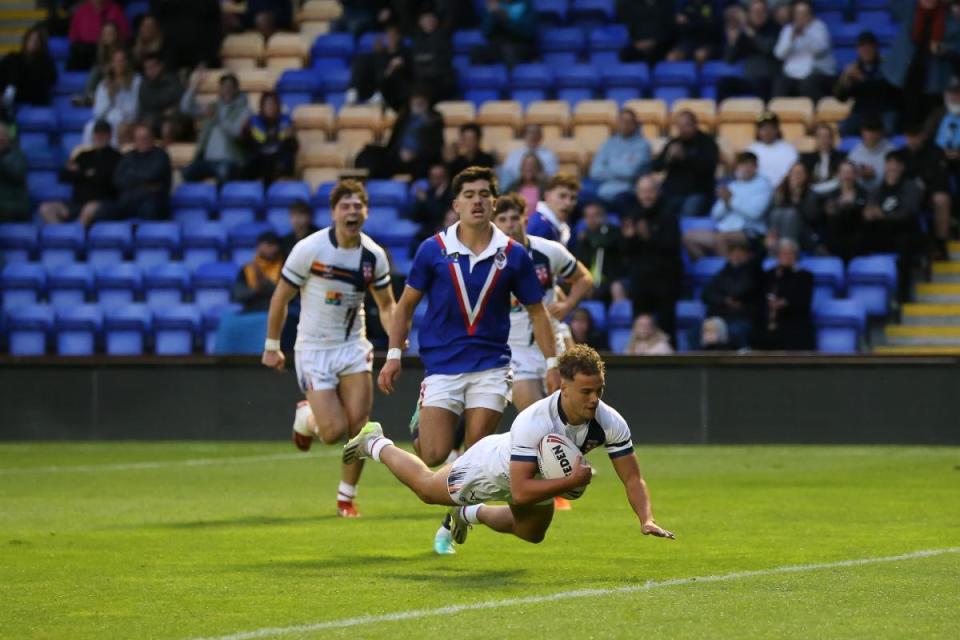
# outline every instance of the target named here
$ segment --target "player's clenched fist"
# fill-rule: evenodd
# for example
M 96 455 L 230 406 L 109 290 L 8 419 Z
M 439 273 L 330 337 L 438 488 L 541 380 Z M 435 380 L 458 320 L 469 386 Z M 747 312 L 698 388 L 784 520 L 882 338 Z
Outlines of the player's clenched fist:
M 285 368 L 285 357 L 282 351 L 274 351 L 264 351 L 262 355 L 261 362 L 264 366 L 275 370 L 279 372 L 283 372 Z
M 380 371 L 378 378 L 378 386 L 382 392 L 389 395 L 394 391 L 394 385 L 396 380 L 399 376 L 401 371 L 400 359 L 388 359 Z

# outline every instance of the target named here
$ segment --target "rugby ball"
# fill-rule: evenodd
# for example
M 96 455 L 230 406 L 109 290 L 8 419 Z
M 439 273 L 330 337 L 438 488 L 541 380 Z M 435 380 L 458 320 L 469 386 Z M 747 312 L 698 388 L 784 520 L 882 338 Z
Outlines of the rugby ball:
M 563 478 L 572 474 L 576 464 L 582 461 L 582 455 L 578 447 L 564 435 L 552 433 L 543 437 L 538 446 L 537 462 L 540 474 L 544 479 L 556 479 Z M 562 494 L 562 497 L 569 499 L 576 499 L 582 496 L 588 485 L 584 485 Z

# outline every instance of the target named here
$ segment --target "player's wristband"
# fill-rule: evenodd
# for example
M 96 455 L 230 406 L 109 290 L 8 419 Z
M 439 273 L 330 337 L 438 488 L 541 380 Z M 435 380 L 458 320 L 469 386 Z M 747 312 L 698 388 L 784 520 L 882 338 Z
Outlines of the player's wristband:
M 546 360 L 546 367 L 549 371 L 549 369 L 556 369 L 558 365 L 558 357 L 547 357 Z
M 402 349 L 398 348 L 389 348 L 386 358 L 388 360 L 400 360 L 402 357 Z
M 266 338 L 264 345 L 264 351 L 269 352 L 276 351 L 280 351 L 280 340 L 276 339 L 272 339 Z

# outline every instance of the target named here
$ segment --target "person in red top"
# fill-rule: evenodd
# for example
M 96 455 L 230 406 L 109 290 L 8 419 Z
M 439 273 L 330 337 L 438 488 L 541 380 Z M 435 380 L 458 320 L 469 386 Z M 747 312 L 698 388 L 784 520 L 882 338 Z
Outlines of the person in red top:
M 121 41 L 127 41 L 131 34 L 131 29 L 121 6 L 111 0 L 86 0 L 81 4 L 77 6 L 72 17 L 69 30 L 70 50 L 67 65 L 67 70 L 89 70 L 93 65 L 95 58 L 97 44 L 103 24 L 109 22 L 117 26 Z

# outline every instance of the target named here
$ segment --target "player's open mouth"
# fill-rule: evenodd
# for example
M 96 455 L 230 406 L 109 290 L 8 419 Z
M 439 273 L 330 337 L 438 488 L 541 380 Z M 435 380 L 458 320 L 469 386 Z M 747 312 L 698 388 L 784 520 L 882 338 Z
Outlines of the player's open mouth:
M 360 222 L 359 218 L 349 218 L 344 221 L 344 224 L 347 229 L 354 230 L 358 229 L 360 226 Z

